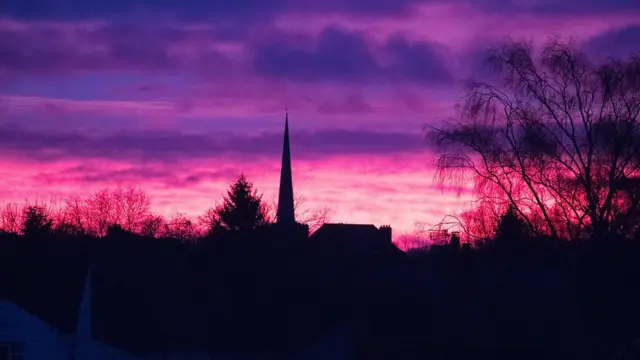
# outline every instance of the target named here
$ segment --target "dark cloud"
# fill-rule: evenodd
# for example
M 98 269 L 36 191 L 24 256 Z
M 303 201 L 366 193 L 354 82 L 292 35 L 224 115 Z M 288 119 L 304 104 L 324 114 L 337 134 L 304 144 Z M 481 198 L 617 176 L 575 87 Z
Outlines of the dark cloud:
M 473 0 L 469 2 L 462 0 L 452 0 L 452 2 L 465 3 L 469 3 L 477 8 L 486 12 L 505 15 L 528 14 L 533 14 L 546 16 L 598 14 L 619 12 L 640 11 L 640 3 L 636 0 L 569 0 L 565 1 L 551 0 L 536 0 L 532 1 L 510 0 Z M 426 0 L 422 3 L 431 2 L 446 2 L 435 0 Z
M 321 1 L 313 0 L 158 0 L 139 0 L 135 1 L 127 0 L 92 1 L 80 0 L 3 0 L 0 10 L 4 13 L 11 16 L 26 19 L 60 19 L 64 20 L 129 16 L 133 13 L 143 11 L 166 13 L 188 20 L 217 19 L 225 20 L 231 17 L 248 21 L 260 21 L 278 14 L 286 12 L 343 12 L 367 14 L 398 14 L 407 10 L 409 6 L 422 0 L 328 0 Z
M 510 7 L 517 11 L 529 9 L 534 12 L 540 14 L 576 14 L 612 12 L 633 11 L 640 10 L 640 3 L 636 0 L 590 0 L 570 1 L 542 0 L 529 6 L 524 2 L 514 0 L 509 2 Z M 500 8 L 500 4 L 496 2 L 496 8 Z
M 114 71 L 158 72 L 196 74 L 205 79 L 218 79 L 242 68 L 244 60 L 232 58 L 210 47 L 230 34 L 220 34 L 216 28 L 204 29 L 188 29 L 175 27 L 147 26 L 128 24 L 113 24 L 94 28 L 35 27 L 0 30 L 0 73 L 16 78 L 22 76 L 66 75 L 87 72 Z M 318 37 L 298 36 L 287 33 L 270 34 L 264 42 L 246 39 L 243 43 L 253 55 L 251 61 L 259 75 L 303 81 L 351 81 L 367 83 L 406 81 L 423 84 L 442 84 L 451 81 L 452 77 L 441 59 L 435 44 L 419 41 L 413 43 L 398 33 L 382 44 L 371 41 L 361 33 L 331 27 L 324 30 Z M 176 52 L 171 49 L 186 47 L 192 50 Z
M 189 30 L 167 27 L 150 27 L 118 24 L 89 29 L 80 27 L 69 29 L 62 27 L 28 27 L 24 29 L 0 29 L 0 70 L 15 75 L 52 75 L 105 70 L 144 71 L 177 71 L 182 70 L 195 71 L 204 70 L 209 71 L 215 66 L 222 68 L 230 64 L 224 55 L 214 50 L 203 50 L 191 55 L 170 53 L 171 46 L 189 41 L 199 41 L 205 44 L 218 38 L 215 30 Z
M 240 172 L 237 168 L 224 166 L 214 171 L 194 171 L 185 167 L 176 166 L 166 167 L 134 164 L 123 169 L 112 169 L 84 165 L 76 166 L 55 172 L 44 172 L 34 175 L 32 178 L 42 184 L 54 185 L 64 183 L 106 183 L 110 184 L 117 183 L 124 184 L 135 183 L 143 181 L 156 181 L 173 188 L 178 187 L 189 187 L 203 182 L 225 180 L 237 176 Z
M 350 95 L 345 98 L 337 102 L 324 101 L 319 103 L 316 108 L 319 113 L 326 114 L 364 114 L 373 112 L 375 108 L 360 95 Z
M 335 79 L 344 80 L 364 80 L 371 74 L 379 72 L 381 69 L 374 59 L 366 39 L 360 35 L 333 28 L 327 28 L 315 39 L 310 37 L 302 39 L 283 35 L 281 39 L 258 45 L 255 50 L 254 65 L 258 72 L 269 75 L 300 80 L 317 80 L 324 79 L 331 80 Z
M 416 42 L 409 42 L 403 35 L 396 34 L 390 38 L 384 49 L 390 56 L 392 60 L 388 70 L 393 74 L 397 72 L 397 75 L 409 79 L 414 79 L 419 82 L 432 83 L 446 83 L 452 80 L 452 77 L 445 65 L 443 60 L 440 55 L 436 50 L 436 46 L 427 42 L 422 41 Z
M 257 72 L 264 75 L 300 81 L 313 81 L 328 80 L 370 82 L 408 81 L 426 84 L 436 84 L 447 83 L 453 79 L 435 48 L 435 45 L 425 42 L 411 42 L 401 35 L 394 35 L 384 44 L 378 44 L 369 40 L 362 34 L 348 31 L 340 28 L 331 27 L 326 29 L 317 37 L 297 37 L 284 35 L 277 41 L 271 41 L 255 46 L 253 62 Z
M 419 132 L 415 134 L 399 132 L 383 132 L 364 130 L 336 130 L 329 129 L 310 133 L 297 134 L 295 139 L 292 140 L 292 146 L 298 145 L 302 152 L 334 154 L 349 153 L 374 153 L 379 154 L 414 151 L 419 151 L 424 147 L 422 138 Z
M 214 181 L 222 179 L 227 179 L 238 175 L 238 169 L 233 168 L 229 169 L 225 169 L 217 171 L 201 171 L 189 174 L 185 176 L 172 179 L 169 183 L 169 185 L 174 186 L 182 186 L 186 187 L 194 185 L 202 182 L 209 181 Z
M 607 57 L 625 58 L 633 54 L 640 55 L 640 26 L 636 26 L 634 27 L 628 27 L 621 29 L 617 29 L 597 36 L 587 41 L 583 46 L 584 51 L 600 60 Z
M 167 168 L 161 169 L 145 166 L 132 166 L 126 169 L 112 170 L 106 170 L 88 166 L 83 165 L 65 169 L 59 172 L 46 172 L 35 174 L 34 179 L 41 183 L 52 184 L 57 184 L 65 182 L 98 183 L 123 183 L 136 182 L 142 180 L 158 180 L 172 183 L 177 182 L 179 177 L 175 170 Z
M 193 135 L 167 131 L 123 132 L 99 137 L 83 135 L 78 133 L 43 133 L 5 126 L 0 129 L 0 149 L 5 155 L 44 162 L 73 158 L 128 160 L 134 159 L 167 162 L 179 162 L 191 159 L 202 159 L 233 155 L 246 156 L 279 156 L 281 149 L 282 133 L 267 133 L 251 136 L 231 135 Z M 295 149 L 296 157 L 311 158 L 339 154 L 377 154 L 418 151 L 424 147 L 419 133 L 380 132 L 363 130 L 329 130 L 311 132 L 299 132 L 292 136 L 292 145 Z
M 23 19 L 54 20 L 64 20 L 118 18 L 129 17 L 133 14 L 142 13 L 154 13 L 169 14 L 185 20 L 200 20 L 233 21 L 240 23 L 270 21 L 274 16 L 284 13 L 346 13 L 382 16 L 396 16 L 408 13 L 413 5 L 428 3 L 450 3 L 443 0 L 257 0 L 110 0 L 96 1 L 76 0 L 3 0 L 0 4 L 0 14 Z M 640 3 L 636 0 L 592 0 L 572 1 L 544 0 L 533 1 L 507 0 L 473 0 L 472 5 L 490 12 L 511 14 L 515 13 L 562 14 L 596 13 L 616 11 L 632 11 L 640 9 Z M 460 3 L 464 0 L 452 0 Z

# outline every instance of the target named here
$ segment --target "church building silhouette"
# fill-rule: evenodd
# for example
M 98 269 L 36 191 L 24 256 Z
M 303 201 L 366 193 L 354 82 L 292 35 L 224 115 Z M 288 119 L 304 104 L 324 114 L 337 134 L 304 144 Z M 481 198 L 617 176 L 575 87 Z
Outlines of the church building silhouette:
M 333 243 L 343 249 L 348 248 L 352 250 L 368 250 L 387 247 L 392 244 L 392 230 L 390 226 L 385 225 L 378 228 L 371 224 L 325 223 L 309 237 L 309 230 L 307 225 L 298 223 L 295 218 L 295 209 L 293 187 L 293 182 L 289 128 L 288 112 L 285 117 L 285 123 L 280 180 L 278 200 L 276 228 L 280 235 L 296 239 L 308 239 L 315 242 Z

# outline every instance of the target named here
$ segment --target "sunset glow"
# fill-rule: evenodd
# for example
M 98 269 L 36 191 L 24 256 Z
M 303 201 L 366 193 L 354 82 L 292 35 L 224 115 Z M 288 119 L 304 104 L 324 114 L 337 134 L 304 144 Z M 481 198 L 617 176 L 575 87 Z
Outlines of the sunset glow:
M 83 0 L 67 1 L 65 9 L 52 7 L 35 11 L 34 0 L 11 1 L 0 11 L 0 199 L 4 202 L 82 194 L 106 187 L 129 184 L 143 189 L 151 196 L 153 211 L 166 217 L 181 211 L 193 217 L 219 202 L 230 182 L 243 172 L 270 201 L 277 193 L 285 109 L 289 110 L 294 189 L 307 198 L 309 207 L 330 207 L 335 222 L 390 224 L 396 234 L 412 230 L 415 222 L 433 223 L 468 206 L 469 191 L 442 190 L 434 183 L 433 156 L 424 144 L 421 125 L 452 116 L 466 77 L 480 74 L 483 51 L 510 38 L 541 43 L 550 36 L 574 37 L 581 49 L 597 58 L 640 53 L 640 5 L 632 1 L 464 1 L 393 0 L 347 1 L 191 1 L 193 6 L 161 6 L 150 0 L 106 2 L 94 8 Z

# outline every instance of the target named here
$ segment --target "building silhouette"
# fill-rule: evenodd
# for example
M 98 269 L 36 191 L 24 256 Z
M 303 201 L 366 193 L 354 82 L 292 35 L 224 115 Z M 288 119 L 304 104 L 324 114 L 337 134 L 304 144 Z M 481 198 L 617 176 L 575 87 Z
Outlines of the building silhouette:
M 278 239 L 299 242 L 306 240 L 309 236 L 309 227 L 305 224 L 298 223 L 295 218 L 295 211 L 292 174 L 291 158 L 289 134 L 288 113 L 285 118 L 285 123 L 280 180 L 276 224 L 271 224 L 268 228 L 270 237 Z
M 67 254 L 57 254 L 64 262 L 52 262 L 54 257 L 47 255 L 47 264 L 57 264 L 53 269 L 44 265 L 14 270 L 21 273 L 22 284 L 14 288 L 0 288 L 0 360 L 96 360 L 105 359 L 132 360 L 136 359 L 153 360 L 207 360 L 224 353 L 227 359 L 245 359 L 243 349 L 248 346 L 265 352 L 260 339 L 245 340 L 240 336 L 233 335 L 233 322 L 248 316 L 249 324 L 265 322 L 272 308 L 266 308 L 262 314 L 254 303 L 262 294 L 253 293 L 245 297 L 243 310 L 248 312 L 229 319 L 225 317 L 232 307 L 215 295 L 203 296 L 216 304 L 200 303 L 202 288 L 197 284 L 172 282 L 172 287 L 145 282 L 153 276 L 137 265 L 138 258 L 122 260 L 122 248 L 109 242 L 101 242 L 89 251 L 90 262 Z M 301 275 L 302 282 L 313 281 L 334 288 L 347 271 L 352 273 L 357 282 L 371 284 L 381 278 L 351 254 L 387 254 L 400 252 L 391 241 L 392 231 L 389 226 L 378 227 L 368 224 L 325 224 L 310 237 L 308 226 L 296 221 L 288 114 L 285 121 L 279 194 L 276 222 L 266 228 L 275 239 L 292 240 L 293 248 L 268 253 L 282 255 L 279 259 L 291 258 L 288 254 L 305 254 L 299 259 L 315 264 L 315 268 Z M 305 331 L 301 328 L 294 331 L 302 334 L 290 350 L 293 359 L 352 358 L 354 328 L 347 323 L 342 330 L 333 328 L 322 319 Z M 265 296 L 275 293 L 273 286 L 292 280 L 278 270 L 271 269 L 271 274 L 281 274 L 282 279 L 267 279 L 262 282 Z M 225 348 L 224 339 L 238 339 L 240 346 Z M 243 288 L 241 277 L 236 279 L 229 289 Z M 129 272 L 135 279 L 124 281 L 122 275 Z M 167 301 L 154 303 L 155 296 L 166 297 Z M 256 359 L 271 358 L 258 351 Z M 378 266 L 380 273 L 386 276 L 386 267 Z M 164 274 L 172 278 L 178 268 Z M 305 262 L 296 269 L 310 269 Z M 184 273 L 175 277 L 179 279 L 188 279 Z M 274 333 L 287 330 L 272 328 Z M 125 295 L 120 289 L 128 289 Z
M 379 228 L 371 224 L 325 223 L 309 237 L 308 226 L 296 222 L 292 174 L 292 170 L 288 112 L 285 117 L 285 123 L 281 169 L 277 214 L 276 228 L 282 232 L 278 235 L 296 239 L 307 238 L 312 241 L 335 245 L 344 249 L 359 250 L 369 250 L 374 249 L 378 250 L 387 249 L 392 245 L 392 230 L 390 226 L 386 225 Z
M 285 119 L 285 125 L 283 146 L 281 168 L 277 214 L 277 223 L 281 225 L 288 225 L 296 223 L 295 218 L 294 198 L 293 193 L 292 174 L 290 148 L 288 118 L 288 112 Z

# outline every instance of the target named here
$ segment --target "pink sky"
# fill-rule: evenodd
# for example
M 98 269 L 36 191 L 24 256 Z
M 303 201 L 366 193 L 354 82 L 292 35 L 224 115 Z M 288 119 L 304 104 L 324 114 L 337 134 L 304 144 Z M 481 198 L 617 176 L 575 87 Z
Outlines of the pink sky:
M 151 0 L 98 2 L 52 1 L 48 8 L 34 0 L 12 1 L 0 18 L 0 192 L 3 201 L 64 196 L 122 184 L 143 187 L 152 197 L 154 211 L 168 216 L 179 211 L 195 216 L 219 201 L 230 181 L 244 172 L 269 199 L 276 195 L 285 107 L 290 110 L 295 191 L 307 197 L 309 207 L 330 207 L 334 221 L 393 225 L 396 234 L 412 230 L 415 222 L 432 223 L 467 206 L 471 193 L 458 198 L 453 191 L 441 191 L 433 181 L 433 154 L 423 145 L 421 125 L 453 115 L 453 106 L 461 94 L 461 81 L 479 72 L 483 51 L 510 38 L 530 40 L 539 45 L 551 35 L 575 37 L 577 45 L 595 57 L 624 56 L 640 50 L 640 4 L 626 0 L 553 1 L 549 0 L 516 1 L 350 0 L 342 1 L 274 0 L 162 2 L 162 7 Z

